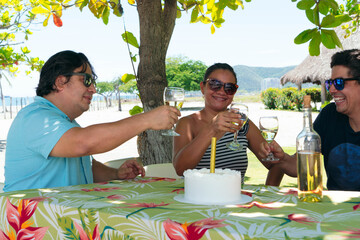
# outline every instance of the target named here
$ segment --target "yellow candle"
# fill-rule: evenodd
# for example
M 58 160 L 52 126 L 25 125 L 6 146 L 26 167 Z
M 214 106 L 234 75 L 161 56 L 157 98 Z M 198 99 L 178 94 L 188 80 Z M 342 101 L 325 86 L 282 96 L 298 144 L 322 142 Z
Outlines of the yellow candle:
M 216 137 L 212 137 L 211 146 L 211 151 L 210 168 L 210 173 L 215 173 L 215 165 L 216 149 Z

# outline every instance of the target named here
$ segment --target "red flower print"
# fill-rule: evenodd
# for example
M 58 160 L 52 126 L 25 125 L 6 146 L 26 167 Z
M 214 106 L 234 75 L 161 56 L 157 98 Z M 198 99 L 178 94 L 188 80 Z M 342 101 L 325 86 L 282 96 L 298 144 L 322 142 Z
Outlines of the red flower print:
M 75 227 L 79 232 L 80 240 L 101 240 L 100 235 L 98 227 L 98 223 L 95 227 L 93 231 L 93 234 L 89 236 L 87 235 L 85 230 L 79 225 L 75 222 L 74 223 Z
M 43 239 L 48 227 L 30 227 L 34 223 L 29 220 L 34 213 L 37 207 L 38 202 L 37 201 L 21 199 L 18 206 L 13 205 L 7 198 L 6 209 L 6 213 L 8 222 L 14 230 L 7 232 L 7 236 L 1 229 L 0 232 L 0 239 L 14 239 L 21 240 L 30 239 L 39 240 Z
M 307 215 L 299 214 L 290 214 L 289 213 L 288 218 L 290 221 L 294 221 L 300 223 L 306 224 L 311 223 L 319 223 L 318 221 L 314 221 L 312 218 L 305 216 Z
M 81 189 L 82 191 L 89 192 L 95 191 L 100 192 L 108 192 L 113 190 L 122 189 L 119 187 L 103 188 L 95 187 L 91 189 Z
M 343 230 L 339 230 L 339 232 L 347 234 L 348 236 L 345 237 L 350 238 L 356 238 L 356 239 L 360 238 L 360 229 L 352 228 L 353 229 Z
M 280 207 L 278 203 L 274 202 L 270 203 L 263 203 L 255 201 L 252 202 L 248 204 L 242 205 L 236 205 L 236 207 L 245 208 L 249 209 L 250 208 L 254 207 L 255 206 L 259 208 L 266 209 L 273 209 L 278 208 Z
M 27 198 L 23 200 L 29 200 L 37 202 L 41 202 L 47 200 L 45 199 L 50 199 L 50 197 L 46 197 L 38 196 L 39 197 Z
M 124 207 L 127 208 L 136 208 L 140 207 L 145 208 L 153 208 L 161 206 L 166 206 L 170 204 L 168 203 L 161 202 L 160 204 L 150 203 L 123 203 L 128 206 Z
M 308 223 L 319 223 L 318 221 L 314 221 L 312 218 L 305 216 L 307 215 L 301 214 L 290 214 L 289 213 L 288 218 L 276 217 L 273 218 L 281 219 L 285 220 L 285 222 L 279 225 L 282 226 L 293 221 L 304 224 L 309 225 L 311 225 Z
M 180 188 L 178 189 L 172 190 L 172 192 L 176 192 L 178 194 L 182 192 L 184 192 L 184 188 Z
M 213 220 L 213 218 L 206 218 L 208 219 L 204 219 L 194 222 L 190 224 L 186 223 L 186 222 L 182 224 L 178 222 L 167 219 L 163 224 L 166 233 L 168 237 L 172 240 L 197 240 L 201 238 L 205 233 L 208 229 L 216 228 L 221 227 L 227 226 L 229 224 L 222 224 L 222 222 L 226 219 L 218 220 Z
M 359 207 L 360 209 L 360 204 L 356 204 L 358 205 L 354 205 L 353 208 L 354 211 L 358 209 Z
M 111 195 L 106 197 L 109 199 L 112 200 L 118 200 L 127 199 L 122 195 Z
M 284 195 L 293 195 L 297 196 L 298 194 L 298 193 L 297 189 L 288 189 L 285 193 L 284 191 Z
M 242 190 L 241 193 L 242 194 L 252 197 L 252 193 L 250 192 L 249 192 Z

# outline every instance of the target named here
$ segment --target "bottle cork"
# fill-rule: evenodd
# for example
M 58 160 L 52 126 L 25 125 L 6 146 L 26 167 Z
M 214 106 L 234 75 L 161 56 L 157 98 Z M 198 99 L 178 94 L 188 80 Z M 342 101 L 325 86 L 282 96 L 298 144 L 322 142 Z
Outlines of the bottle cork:
M 309 95 L 305 95 L 304 98 L 304 108 L 310 108 L 311 106 L 311 96 Z

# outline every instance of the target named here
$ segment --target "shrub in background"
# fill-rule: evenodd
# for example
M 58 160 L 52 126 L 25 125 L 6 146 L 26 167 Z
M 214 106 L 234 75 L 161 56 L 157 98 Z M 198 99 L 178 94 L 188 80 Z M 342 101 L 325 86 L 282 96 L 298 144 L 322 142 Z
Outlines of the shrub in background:
M 261 100 L 266 107 L 266 108 L 271 109 L 276 109 L 277 107 L 276 103 L 276 99 L 280 96 L 280 90 L 276 88 L 269 88 L 266 90 L 261 92 Z
M 312 102 L 314 102 L 316 107 L 316 102 L 321 102 L 321 88 L 307 88 L 300 91 L 294 87 L 290 87 L 281 89 L 274 88 L 270 88 L 266 90 L 261 92 L 261 100 L 265 106 L 269 109 L 280 109 L 297 110 L 301 110 L 303 105 L 303 95 L 310 95 Z M 327 94 L 327 99 L 331 100 L 331 95 Z

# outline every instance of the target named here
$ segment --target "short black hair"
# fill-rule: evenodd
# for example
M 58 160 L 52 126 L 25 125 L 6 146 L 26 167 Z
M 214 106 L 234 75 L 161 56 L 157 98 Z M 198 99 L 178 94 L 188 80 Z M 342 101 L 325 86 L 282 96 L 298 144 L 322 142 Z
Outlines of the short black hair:
M 43 96 L 47 95 L 51 92 L 56 90 L 54 87 L 56 78 L 61 75 L 65 75 L 73 72 L 77 68 L 82 67 L 81 72 L 85 72 L 89 64 L 93 76 L 96 80 L 97 77 L 92 66 L 89 61 L 87 57 L 82 53 L 78 53 L 69 50 L 65 50 L 57 53 L 50 57 L 46 62 L 42 68 L 40 72 L 40 77 L 38 85 L 36 89 L 36 96 Z
M 360 75 L 360 49 L 350 49 L 348 50 L 344 50 L 336 53 L 332 56 L 330 65 L 332 69 L 332 67 L 340 65 L 344 66 L 350 69 L 350 71 L 351 72 L 347 73 L 353 77 L 359 77 Z
M 204 76 L 203 82 L 207 83 L 206 82 L 206 81 L 211 73 L 214 71 L 219 69 L 228 70 L 234 75 L 237 84 L 237 80 L 236 73 L 235 74 L 234 70 L 229 64 L 225 63 L 216 63 L 207 68 L 207 69 Z

